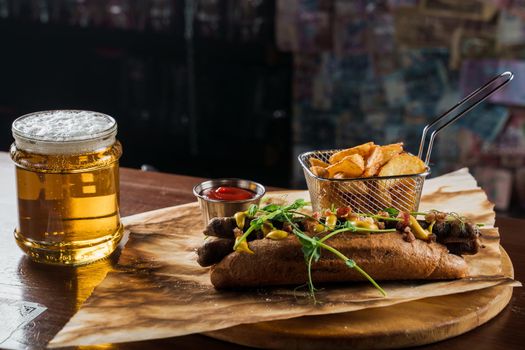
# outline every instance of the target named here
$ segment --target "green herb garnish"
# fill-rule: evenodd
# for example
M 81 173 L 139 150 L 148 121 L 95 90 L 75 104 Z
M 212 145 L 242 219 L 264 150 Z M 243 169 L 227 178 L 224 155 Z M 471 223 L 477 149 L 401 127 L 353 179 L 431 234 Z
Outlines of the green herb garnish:
M 390 216 L 391 217 L 396 218 L 400 211 L 394 208 L 390 207 L 383 210 L 388 213 Z
M 254 217 L 257 213 L 258 209 L 258 206 L 256 204 L 252 204 L 247 211 L 247 215 L 250 217 Z
M 302 199 L 299 199 L 287 206 L 282 206 L 274 204 L 270 204 L 260 209 L 256 206 L 252 206 L 248 209 L 247 214 L 255 218 L 250 222 L 250 226 L 243 235 L 237 238 L 233 248 L 236 250 L 242 242 L 246 240 L 251 233 L 262 228 L 263 224 L 270 220 L 274 220 L 284 222 L 288 222 L 292 227 L 292 231 L 296 236 L 301 244 L 307 268 L 308 280 L 307 284 L 310 295 L 316 303 L 315 294 L 316 289 L 313 282 L 312 273 L 312 265 L 320 259 L 321 255 L 322 249 L 326 250 L 340 258 L 348 267 L 356 270 L 375 286 L 384 297 L 386 293 L 375 281 L 375 280 L 356 264 L 354 260 L 346 256 L 336 249 L 326 243 L 328 239 L 338 234 L 345 232 L 364 232 L 375 233 L 394 232 L 396 229 L 388 229 L 382 230 L 357 227 L 350 221 L 338 222 L 334 230 L 326 235 L 322 238 L 316 237 L 311 237 L 301 230 L 294 220 L 294 215 L 300 215 L 315 220 L 326 228 L 322 222 L 309 215 L 296 211 L 310 204 Z

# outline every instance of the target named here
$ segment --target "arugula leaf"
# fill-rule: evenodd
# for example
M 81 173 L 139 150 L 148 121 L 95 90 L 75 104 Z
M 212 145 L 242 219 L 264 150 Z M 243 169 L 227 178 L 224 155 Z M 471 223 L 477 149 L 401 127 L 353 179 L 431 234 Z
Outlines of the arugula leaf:
M 250 217 L 254 217 L 256 214 L 258 210 L 258 206 L 255 204 L 251 204 L 247 211 L 247 215 Z
M 261 209 L 267 212 L 274 212 L 274 211 L 282 209 L 282 207 L 276 204 L 270 204 Z
M 294 228 L 292 232 L 296 235 L 303 247 L 303 249 L 306 248 L 308 249 L 313 248 L 312 239 L 313 238 L 311 238 L 299 230 Z
M 250 226 L 253 226 L 255 230 L 259 228 L 262 227 L 263 224 L 265 220 L 265 217 L 260 217 L 255 219 L 250 222 Z
M 357 227 L 350 221 L 345 221 L 343 225 L 341 225 L 341 228 L 347 229 L 348 231 L 355 232 L 357 231 Z
M 282 209 L 286 211 L 291 210 L 295 210 L 303 208 L 303 207 L 308 205 L 309 203 L 307 202 L 303 199 L 297 199 L 290 205 Z
M 320 256 L 320 252 L 318 250 L 317 239 L 309 237 L 298 229 L 294 229 L 293 231 L 295 235 L 296 235 L 302 246 L 302 251 L 306 260 L 308 261 L 311 256 L 313 255 L 317 256 L 316 261 L 318 260 Z
M 309 244 L 303 246 L 302 250 L 306 260 L 307 260 L 311 257 L 313 257 L 313 259 L 316 263 L 320 258 L 321 254 L 318 246 L 314 244 Z
M 273 220 L 281 222 L 284 222 L 288 220 L 286 214 L 283 212 L 280 213 L 273 217 Z
M 396 208 L 388 207 L 390 208 L 385 208 L 384 211 L 388 213 L 390 216 L 391 217 L 397 217 L 398 213 L 399 215 L 399 210 L 395 209 Z

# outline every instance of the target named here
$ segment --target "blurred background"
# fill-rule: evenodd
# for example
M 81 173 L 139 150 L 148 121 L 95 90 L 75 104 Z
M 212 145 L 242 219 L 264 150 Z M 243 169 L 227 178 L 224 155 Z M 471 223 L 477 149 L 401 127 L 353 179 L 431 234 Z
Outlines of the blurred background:
M 119 125 L 119 138 L 125 147 L 121 165 L 136 168 L 147 165 L 160 171 L 205 177 L 242 177 L 281 187 L 304 187 L 304 179 L 295 156 L 306 150 L 350 147 L 370 140 L 380 144 L 405 141 L 406 149 L 416 154 L 424 125 L 494 75 L 509 69 L 516 75 L 510 85 L 439 136 L 431 157 L 433 176 L 468 166 L 500 210 L 514 216 L 525 216 L 525 16 L 525 0 L 192 0 L 0 0 L 0 151 L 7 151 L 12 140 L 9 127 L 16 117 L 33 111 L 66 108 L 94 110 L 115 116 Z

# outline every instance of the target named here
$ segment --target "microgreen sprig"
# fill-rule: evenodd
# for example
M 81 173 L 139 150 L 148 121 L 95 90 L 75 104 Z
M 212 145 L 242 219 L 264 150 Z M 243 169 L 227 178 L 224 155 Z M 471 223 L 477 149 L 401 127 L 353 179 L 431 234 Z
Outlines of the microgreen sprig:
M 314 286 L 311 271 L 312 263 L 318 261 L 321 255 L 320 248 L 327 250 L 335 255 L 343 261 L 348 267 L 356 270 L 377 288 L 383 296 L 387 295 L 383 288 L 381 288 L 373 278 L 369 275 L 351 259 L 346 256 L 336 249 L 323 242 L 327 240 L 327 236 L 321 239 L 315 237 L 311 237 L 307 235 L 298 228 L 297 225 L 290 220 L 290 224 L 292 224 L 294 233 L 298 238 L 302 245 L 302 250 L 307 264 L 308 280 L 308 286 L 310 293 L 315 302 L 315 293 L 316 289 Z M 348 231 L 356 232 L 358 228 L 354 226 L 354 230 L 348 228 L 340 229 L 337 233 Z M 392 230 L 383 230 L 383 232 L 387 231 L 389 232 Z

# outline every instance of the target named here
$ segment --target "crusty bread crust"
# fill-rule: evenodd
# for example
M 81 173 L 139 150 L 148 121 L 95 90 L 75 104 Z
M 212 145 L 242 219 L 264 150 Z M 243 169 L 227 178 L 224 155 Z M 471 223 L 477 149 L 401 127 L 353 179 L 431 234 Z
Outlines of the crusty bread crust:
M 468 270 L 467 264 L 463 258 L 449 253 L 444 245 L 437 243 L 429 243 L 419 240 L 407 243 L 398 232 L 374 234 L 360 234 L 354 233 L 340 234 L 325 242 L 353 260 L 376 280 L 452 279 L 466 277 Z M 255 254 L 233 252 L 212 267 L 210 279 L 215 288 L 256 287 L 278 285 L 297 285 L 307 282 L 307 269 L 300 242 L 292 235 L 283 240 L 275 241 L 267 239 L 253 241 L 248 244 Z M 314 283 L 356 281 L 364 280 L 363 276 L 347 266 L 338 258 L 328 251 L 322 250 L 321 259 L 312 265 L 312 275 Z

